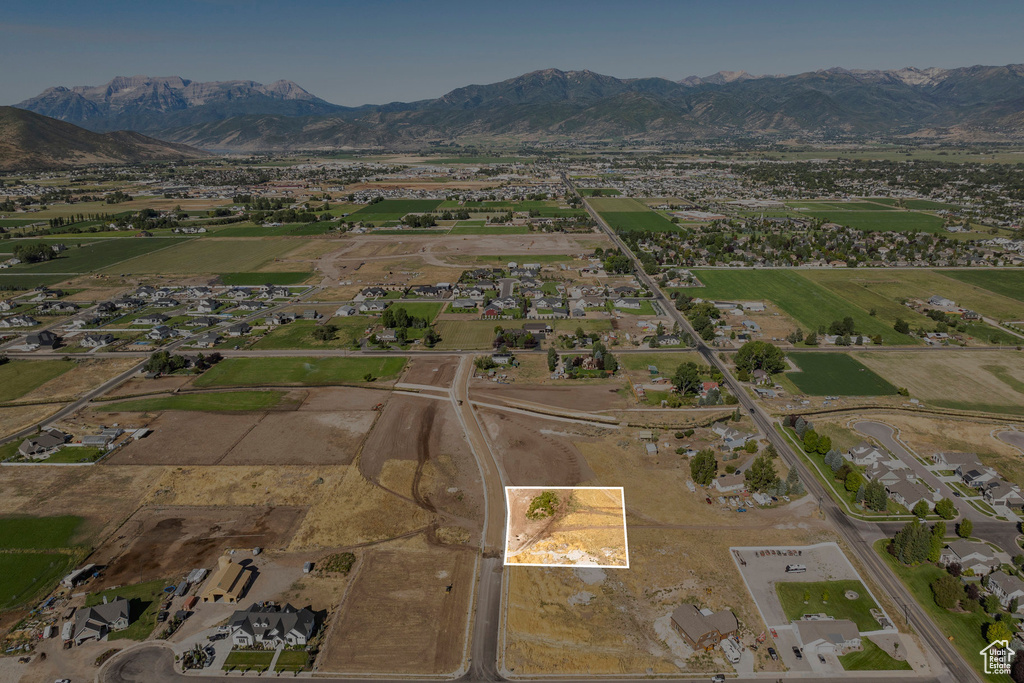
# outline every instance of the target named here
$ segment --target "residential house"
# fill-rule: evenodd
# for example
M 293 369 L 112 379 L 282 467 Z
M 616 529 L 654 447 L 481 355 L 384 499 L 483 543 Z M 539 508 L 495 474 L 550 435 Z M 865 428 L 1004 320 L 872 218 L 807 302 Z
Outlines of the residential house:
M 358 314 L 358 310 L 356 307 L 349 305 L 343 305 L 339 307 L 335 313 L 335 316 L 342 317 L 349 317 Z
M 917 481 L 917 477 L 905 462 L 900 460 L 892 459 L 886 459 L 873 462 L 865 467 L 864 476 L 870 481 L 877 481 L 886 486 L 890 484 L 894 484 L 898 481 L 905 480 Z
M 153 305 L 157 307 L 166 308 L 170 308 L 175 307 L 180 305 L 180 302 L 173 298 L 167 297 L 154 300 Z
M 231 337 L 238 337 L 246 334 L 251 330 L 251 326 L 244 322 L 240 322 L 228 326 L 226 330 L 227 335 Z
M 613 303 L 614 307 L 638 310 L 641 308 L 641 300 L 634 298 L 621 298 L 615 300 Z
M 11 300 L 0 300 L 0 311 L 8 311 L 13 310 L 13 308 L 17 307 L 17 303 Z
M 381 287 L 368 287 L 361 290 L 360 295 L 366 298 L 386 297 L 389 291 Z
M 38 332 L 27 335 L 25 345 L 28 350 L 35 350 L 41 348 L 46 348 L 53 349 L 57 347 L 61 339 L 52 332 L 45 330 Z
M 378 342 L 387 343 L 392 343 L 397 341 L 397 331 L 393 328 L 386 328 L 375 334 Z
M 888 460 L 889 456 L 867 441 L 862 441 L 850 449 L 847 453 L 843 453 L 843 457 L 847 460 L 857 465 L 868 466 L 880 461 Z
M 208 298 L 198 300 L 195 309 L 196 312 L 204 314 L 212 313 L 216 311 L 220 304 L 216 300 Z
M 132 324 L 145 325 L 160 325 L 168 320 L 168 316 L 157 313 L 152 313 L 141 316 L 132 321 Z
M 125 431 L 117 427 L 103 428 L 99 434 L 84 435 L 80 441 L 83 446 L 102 448 L 108 448 Z
M 849 652 L 863 649 L 860 633 L 856 624 L 850 620 L 840 619 L 816 619 L 814 620 L 798 620 L 794 622 L 795 630 L 806 654 L 828 654 L 843 655 Z
M 112 313 L 117 310 L 117 308 L 112 301 L 101 302 L 101 303 L 97 305 L 97 313 L 104 315 L 108 315 Z
M 369 313 L 382 312 L 387 309 L 389 303 L 385 301 L 378 301 L 373 300 L 369 301 L 360 302 L 359 311 L 363 313 Z
M 244 311 L 258 311 L 264 309 L 264 305 L 262 302 L 251 300 L 253 301 L 244 301 L 239 304 L 237 308 Z
M 1000 570 L 989 575 L 988 584 L 987 588 L 998 598 L 1000 603 L 1004 608 L 1009 606 L 1011 600 L 1016 599 L 1021 603 L 1024 603 L 1024 581 L 1017 577 L 1008 575 Z
M 937 452 L 932 455 L 932 459 L 935 464 L 940 466 L 944 469 L 956 471 L 957 475 L 962 477 L 964 471 L 968 471 L 972 469 L 980 469 L 982 466 L 979 458 L 976 453 L 962 452 Z
M 731 449 L 744 446 L 748 440 L 755 437 L 756 435 L 740 432 L 723 421 L 715 423 L 712 428 L 713 432 L 721 437 L 726 447 L 731 450 Z
M 200 327 L 209 327 L 217 324 L 221 322 L 220 319 L 207 316 L 196 316 L 187 321 L 185 324 L 189 326 Z
M 451 304 L 451 308 L 468 309 L 476 309 L 478 306 L 478 302 L 471 298 L 461 298 L 459 299 L 454 299 Z
M 21 314 L 0 319 L 0 328 L 32 327 L 40 323 L 34 318 L 30 316 Z
M 963 570 L 971 570 L 977 575 L 986 575 L 993 569 L 998 568 L 1001 564 L 994 551 L 985 543 L 961 539 L 949 543 L 940 555 L 940 562 L 947 565 L 956 563 L 960 565 Z
M 71 439 L 70 435 L 55 429 L 49 429 L 33 437 L 25 439 L 20 445 L 18 451 L 21 456 L 29 458 L 40 459 L 47 457 L 58 450 Z
M 156 341 L 162 341 L 167 339 L 174 335 L 174 331 L 169 327 L 165 325 L 158 325 L 149 331 L 146 336 L 149 340 Z
M 721 641 L 735 634 L 738 629 L 738 622 L 734 614 L 728 610 L 713 612 L 708 609 L 698 609 L 694 604 L 684 604 L 674 610 L 671 617 L 671 625 L 683 638 L 693 650 L 711 650 Z
M 301 315 L 302 319 L 307 320 L 317 320 L 323 318 L 323 315 L 314 309 L 307 309 Z
M 234 612 L 229 621 L 230 637 L 233 646 L 243 648 L 259 646 L 269 649 L 275 649 L 287 646 L 305 646 L 313 636 L 316 628 L 315 614 L 308 608 L 297 609 L 288 603 L 282 607 L 269 604 L 254 604 L 247 610 Z
M 80 341 L 80 345 L 87 348 L 99 348 L 113 343 L 115 339 L 112 334 L 85 334 Z
M 245 592 L 253 578 L 253 572 L 240 565 L 234 563 L 226 556 L 221 556 L 218 561 L 218 568 L 209 579 L 200 593 L 200 597 L 203 602 L 237 603 L 240 598 L 244 596 Z
M 891 498 L 908 509 L 912 509 L 916 504 L 922 500 L 930 504 L 932 501 L 932 494 L 924 485 L 907 479 L 903 479 L 885 486 L 886 490 Z
M 216 332 L 209 332 L 199 337 L 194 343 L 194 346 L 201 348 L 212 348 L 221 341 L 221 337 Z
M 715 489 L 722 493 L 730 493 L 743 491 L 746 487 L 745 476 L 738 474 L 728 474 L 720 476 L 714 480 L 713 485 Z
M 128 600 L 122 597 L 116 597 L 111 601 L 90 607 L 83 607 L 76 612 L 72 638 L 76 644 L 80 645 L 85 641 L 91 639 L 101 640 L 110 633 L 127 629 L 129 625 L 130 613 L 130 604 Z
M 1024 507 L 1024 498 L 1021 497 L 1020 490 L 1018 486 L 1000 478 L 986 482 L 981 488 L 982 494 L 987 502 L 991 505 L 1003 505 L 1011 508 L 1018 509 Z

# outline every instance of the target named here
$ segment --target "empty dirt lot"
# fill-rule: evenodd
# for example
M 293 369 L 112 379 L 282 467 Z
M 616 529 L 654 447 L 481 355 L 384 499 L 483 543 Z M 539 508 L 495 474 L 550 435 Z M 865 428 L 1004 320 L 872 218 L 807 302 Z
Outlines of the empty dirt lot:
M 541 432 L 564 428 L 559 423 L 527 416 L 483 409 L 479 412 L 494 452 L 507 475 L 510 485 L 521 486 L 566 486 L 577 485 L 593 479 L 594 475 L 586 461 L 571 440 L 555 434 Z
M 447 357 L 434 357 L 414 358 L 409 365 L 407 370 L 402 379 L 403 383 L 435 386 L 445 388 L 450 388 L 455 377 L 459 361 L 458 357 L 445 356 Z
M 407 549 L 369 550 L 360 562 L 350 591 L 334 620 L 318 660 L 317 669 L 322 672 L 378 672 L 431 675 L 455 672 L 462 661 L 468 604 L 473 582 L 474 556 L 473 552 L 423 547 L 422 544 Z
M 518 402 L 533 403 L 576 411 L 595 411 L 628 408 L 629 402 L 619 393 L 622 388 L 622 383 L 610 384 L 606 383 L 596 384 L 578 383 L 572 386 L 501 385 L 476 379 L 471 386 L 473 400 L 489 403 L 508 403 L 513 406 Z
M 215 566 L 218 557 L 227 549 L 261 547 L 273 549 L 286 546 L 305 513 L 302 507 L 211 507 L 145 506 L 134 514 L 89 560 L 107 567 L 95 588 L 130 584 L 157 579 L 177 579 L 192 569 L 202 567 L 209 569 Z

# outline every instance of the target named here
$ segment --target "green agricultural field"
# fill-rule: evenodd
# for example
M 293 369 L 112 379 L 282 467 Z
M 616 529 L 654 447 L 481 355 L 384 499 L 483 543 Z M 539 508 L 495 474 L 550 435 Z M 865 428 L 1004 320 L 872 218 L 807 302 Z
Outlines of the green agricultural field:
M 868 638 L 864 637 L 862 641 L 863 650 L 851 652 L 838 658 L 844 670 L 855 671 L 882 670 L 886 671 L 897 670 L 912 670 L 911 666 L 908 661 L 895 659 Z
M 74 361 L 54 360 L 12 360 L 0 366 L 0 401 L 12 401 L 25 395 L 47 382 L 69 371 L 76 365 Z
M 786 377 L 795 384 L 802 393 L 818 396 L 827 395 L 860 396 L 893 395 L 897 393 L 896 387 L 847 354 L 843 353 L 809 352 L 792 352 L 788 356 L 802 371 L 786 373 Z
M 561 218 L 568 217 L 573 217 L 586 216 L 587 212 L 582 209 L 576 209 L 559 207 L 543 208 L 535 209 L 539 217 Z
M 943 219 L 933 215 L 910 211 L 900 211 L 882 210 L 878 211 L 805 211 L 802 215 L 840 224 L 857 230 L 874 231 L 924 232 L 935 233 L 943 233 Z
M 351 213 L 350 217 L 357 219 L 382 220 L 379 216 L 384 215 L 396 215 L 400 218 L 410 213 L 423 213 L 433 211 L 441 204 L 443 200 L 386 200 L 373 204 L 367 205 Z
M 397 302 L 393 303 L 388 307 L 392 309 L 403 308 L 409 316 L 416 317 L 425 318 L 429 321 L 433 321 L 444 307 L 444 302 L 422 301 L 415 302 Z
M 119 263 L 115 268 L 107 268 L 107 273 L 175 273 L 179 274 L 200 273 L 253 272 L 273 260 L 301 247 L 303 243 L 290 240 L 230 239 L 204 238 L 184 241 L 174 247 Z
M 926 300 L 936 294 L 947 297 L 966 307 L 991 317 L 1004 320 L 1024 320 L 1024 294 L 1013 291 L 1014 276 L 1024 276 L 1024 271 L 938 271 L 923 269 L 904 270 L 859 269 L 801 270 L 801 275 L 827 288 L 839 296 L 869 312 L 874 307 L 878 318 L 890 325 L 898 318 L 904 319 L 914 327 L 921 326 L 929 330 L 934 329 L 934 321 L 904 306 L 901 301 L 911 298 Z M 954 276 L 958 273 L 965 273 L 968 277 L 992 275 L 996 278 L 979 277 L 979 282 L 962 281 Z M 1008 286 L 1002 287 L 1002 276 L 1006 277 Z M 1024 277 L 1016 277 L 1020 284 L 1024 288 Z M 991 288 L 985 288 L 982 284 L 991 284 Z
M 502 324 L 502 321 L 497 322 L 482 320 L 468 320 L 464 321 L 442 320 L 435 325 L 436 332 L 441 336 L 441 341 L 434 347 L 439 350 L 464 349 L 491 349 L 495 336 L 494 329 L 496 325 Z M 503 323 L 510 324 L 508 320 Z
M 633 212 L 646 213 L 652 210 L 644 204 L 632 198 L 589 198 L 586 203 L 596 211 L 602 214 L 608 212 L 612 213 Z
M 632 353 L 615 355 L 620 365 L 628 371 L 641 372 L 646 372 L 649 365 L 657 367 L 659 376 L 672 376 L 679 365 L 685 362 L 695 362 L 701 365 L 705 364 L 695 352 L 652 352 L 650 353 Z
M 268 272 L 264 273 L 254 272 L 221 273 L 219 277 L 222 284 L 234 286 L 256 286 L 264 284 L 281 285 L 296 285 L 305 282 L 313 274 L 309 272 L 289 271 L 287 272 Z
M 279 226 L 263 227 L 262 225 L 246 224 L 244 223 L 239 225 L 231 225 L 227 227 L 223 227 L 213 226 L 209 229 L 213 231 L 214 235 L 219 238 L 252 237 L 272 237 L 288 235 L 295 227 L 290 224 L 284 224 Z
M 278 405 L 283 397 L 284 391 L 240 391 L 188 394 L 178 394 L 169 396 L 99 404 L 102 412 L 152 412 L 172 410 L 183 411 L 217 412 L 256 411 L 268 410 Z
M 534 159 L 523 157 L 491 157 L 483 156 L 481 157 L 460 157 L 440 159 L 427 158 L 424 163 L 443 165 L 456 165 L 467 164 L 471 165 L 492 164 L 531 163 L 533 163 Z
M 298 320 L 275 328 L 254 344 L 251 348 L 263 350 L 348 348 L 363 336 L 366 329 L 378 319 L 359 315 L 349 317 L 336 317 L 331 319 L 329 324 L 336 326 L 338 330 L 334 339 L 326 341 L 318 340 L 312 335 L 318 326 L 316 322 L 311 320 Z
M 600 214 L 610 227 L 617 232 L 629 232 L 633 231 L 650 232 L 676 232 L 680 229 L 663 216 L 652 211 L 644 213 L 636 212 L 604 212 Z
M 619 196 L 622 194 L 619 190 L 612 188 L 582 188 L 577 190 L 581 197 L 593 197 L 595 193 L 599 192 L 601 196 Z
M 944 210 L 954 210 L 959 208 L 959 206 L 952 204 L 930 200 L 920 199 L 902 199 L 905 208 L 915 210 L 926 210 L 931 211 Z M 897 200 L 894 198 L 865 198 L 865 200 L 874 203 L 891 206 L 895 206 Z
M 44 550 L 71 547 L 73 537 L 83 521 L 81 517 L 71 516 L 43 517 L 18 517 L 0 517 L 0 549 Z
M 0 273 L 0 291 L 19 291 L 30 290 L 36 287 L 43 286 L 51 286 L 70 278 L 66 275 L 46 275 L 12 274 Z
M 106 268 L 133 258 L 182 245 L 192 240 L 185 238 L 176 238 L 155 237 L 151 238 L 128 238 L 108 239 L 84 244 L 80 247 L 70 247 L 59 257 L 47 262 L 30 264 L 20 264 L 10 269 L 12 273 L 23 272 L 35 274 L 54 273 L 86 273 Z
M 75 557 L 61 553 L 13 552 L 0 554 L 0 610 L 6 610 L 33 603 L 50 590 L 68 570 Z
M 378 380 L 388 380 L 397 376 L 405 366 L 407 359 L 403 357 L 389 356 L 385 357 L 337 357 L 315 358 L 310 357 L 258 358 L 230 358 L 220 362 L 197 379 L 194 384 L 198 387 L 231 386 L 291 385 L 326 385 L 361 382 L 368 373 Z
M 26 225 L 30 225 L 34 223 L 44 223 L 46 220 L 34 219 L 0 219 L 0 227 L 8 228 L 13 227 L 21 227 Z
M 862 582 L 858 580 L 836 580 L 813 582 L 776 582 L 776 591 L 788 621 L 799 619 L 802 615 L 824 613 L 836 619 L 847 619 L 855 623 L 860 631 L 873 631 L 882 628 L 877 620 L 871 616 L 870 610 L 878 607 Z M 849 590 L 857 594 L 856 599 L 850 600 L 844 595 Z
M 938 272 L 942 275 L 994 293 L 1020 301 L 1024 301 L 1024 269 L 1009 270 L 1005 269 L 996 270 L 988 269 L 975 269 L 971 270 L 943 270 Z M 1016 320 L 1024 319 L 1024 315 L 1019 312 L 1013 314 Z M 1001 317 L 999 313 L 992 311 L 991 315 Z M 951 296 L 956 302 L 961 301 Z M 961 305 L 969 305 L 965 303 Z
M 169 579 L 160 579 L 90 594 L 86 598 L 85 606 L 89 607 L 101 604 L 105 596 L 109 601 L 120 596 L 130 601 L 130 625 L 126 630 L 109 633 L 108 640 L 113 641 L 122 639 L 140 641 L 145 640 L 157 626 L 156 619 L 161 601 L 164 596 L 163 588 L 174 582 Z
M 817 211 L 879 211 L 890 210 L 883 206 L 867 202 L 816 201 L 797 201 L 793 202 L 785 202 L 788 207 Z
M 32 244 L 43 243 L 52 245 L 55 244 L 63 244 L 70 249 L 85 245 L 106 241 L 106 238 L 82 238 L 77 237 L 46 237 L 19 239 L 6 239 L 0 240 L 0 254 L 9 254 L 13 253 L 15 247 L 20 244 Z
M 462 221 L 451 230 L 449 234 L 456 235 L 510 235 L 527 234 L 531 231 L 530 226 L 526 225 L 507 226 L 501 225 L 463 226 L 463 224 L 470 221 Z
M 866 336 L 881 335 L 884 344 L 908 345 L 920 343 L 912 337 L 895 332 L 891 325 L 880 319 L 869 315 L 869 309 L 862 308 L 826 288 L 814 283 L 800 272 L 789 270 L 702 270 L 694 272 L 705 286 L 701 289 L 681 289 L 682 294 L 710 299 L 737 300 L 770 300 L 791 317 L 807 332 L 812 331 L 848 316 L 853 318 L 858 332 Z M 908 308 L 906 320 L 910 321 L 912 312 Z

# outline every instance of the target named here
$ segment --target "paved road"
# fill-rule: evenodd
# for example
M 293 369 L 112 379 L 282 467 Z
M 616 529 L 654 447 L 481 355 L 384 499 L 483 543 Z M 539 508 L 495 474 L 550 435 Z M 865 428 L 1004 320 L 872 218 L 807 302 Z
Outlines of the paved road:
M 866 567 L 885 592 L 889 594 L 904 611 L 905 616 L 916 629 L 925 643 L 935 654 L 935 658 L 930 658 L 934 666 L 943 667 L 958 681 L 980 681 L 974 669 L 966 664 L 957 651 L 916 602 L 901 581 L 889 571 L 883 560 L 875 552 L 869 539 L 877 538 L 877 525 L 853 520 L 845 515 L 828 495 L 823 487 L 775 429 L 775 423 L 750 396 L 734 377 L 718 356 L 717 352 L 702 341 L 687 320 L 676 310 L 674 305 L 643 270 L 640 261 L 592 207 L 584 199 L 584 204 L 594 220 L 622 252 L 631 258 L 638 279 L 653 292 L 665 310 L 697 343 L 696 349 L 708 364 L 718 369 L 723 375 L 728 388 L 752 418 L 755 424 L 791 467 L 795 467 L 809 492 L 818 499 L 821 509 L 836 528 L 850 549 Z M 572 187 L 567 177 L 563 175 L 565 185 Z

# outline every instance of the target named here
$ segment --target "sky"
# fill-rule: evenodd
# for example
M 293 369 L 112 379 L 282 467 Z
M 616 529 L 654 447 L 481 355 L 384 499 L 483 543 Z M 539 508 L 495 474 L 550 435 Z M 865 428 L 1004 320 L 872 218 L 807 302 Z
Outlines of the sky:
M 100 85 L 119 75 L 179 76 L 196 81 L 251 80 L 266 83 L 287 78 L 329 102 L 350 106 L 432 98 L 464 85 L 496 82 L 538 69 L 589 70 L 622 78 L 658 76 L 674 80 L 726 70 L 744 70 L 756 74 L 791 74 L 836 66 L 873 69 L 999 65 L 1024 62 L 1024 3 L 990 0 L 980 3 L 858 0 L 854 2 L 635 0 L 546 1 L 346 0 L 175 0 L 171 2 L 148 0 L 4 0 L 0 5 L 0 104 L 15 104 L 53 86 Z

